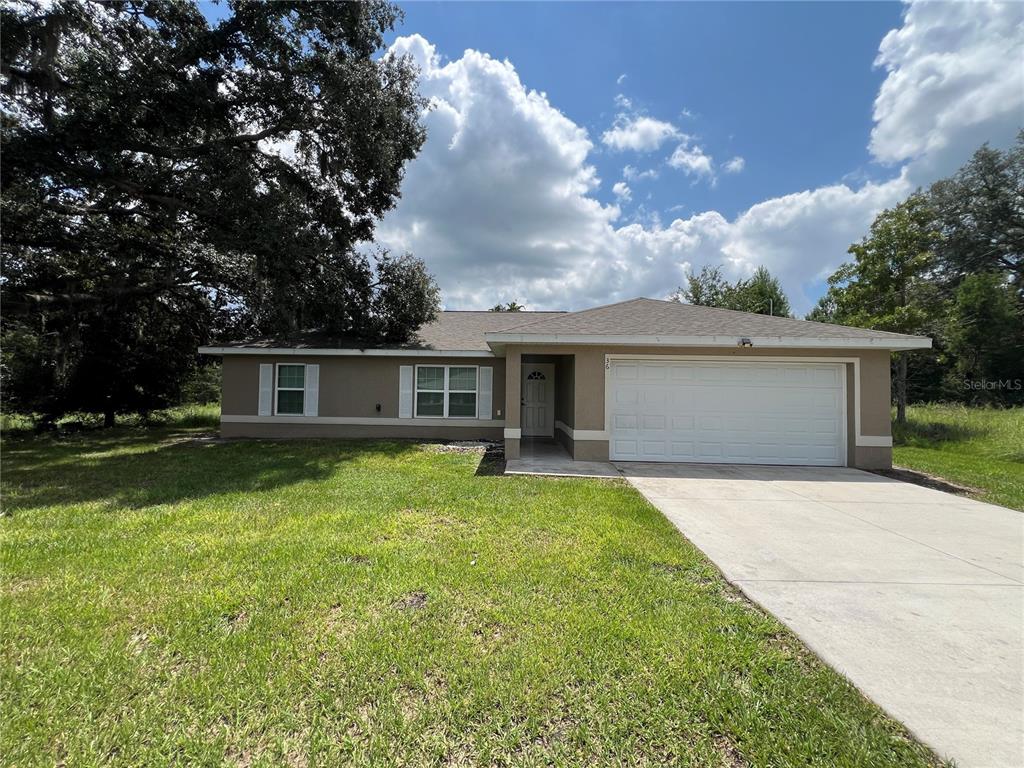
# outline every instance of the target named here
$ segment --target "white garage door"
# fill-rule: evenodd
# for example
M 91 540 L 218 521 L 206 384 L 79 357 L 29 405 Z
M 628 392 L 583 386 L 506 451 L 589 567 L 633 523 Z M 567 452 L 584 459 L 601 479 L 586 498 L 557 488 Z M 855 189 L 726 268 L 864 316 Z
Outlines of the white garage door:
M 841 363 L 709 362 L 648 360 L 612 360 L 610 367 L 608 398 L 611 458 L 615 460 L 814 465 L 841 465 L 845 463 L 845 376 Z

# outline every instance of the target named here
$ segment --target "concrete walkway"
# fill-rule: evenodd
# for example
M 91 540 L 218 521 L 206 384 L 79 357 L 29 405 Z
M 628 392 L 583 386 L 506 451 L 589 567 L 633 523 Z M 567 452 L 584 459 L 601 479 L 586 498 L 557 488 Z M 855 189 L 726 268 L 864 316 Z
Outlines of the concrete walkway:
M 1024 763 L 1024 514 L 852 469 L 619 463 L 617 468 L 745 593 L 784 622 L 819 655 L 942 756 L 955 759 L 960 767 L 1011 768 Z

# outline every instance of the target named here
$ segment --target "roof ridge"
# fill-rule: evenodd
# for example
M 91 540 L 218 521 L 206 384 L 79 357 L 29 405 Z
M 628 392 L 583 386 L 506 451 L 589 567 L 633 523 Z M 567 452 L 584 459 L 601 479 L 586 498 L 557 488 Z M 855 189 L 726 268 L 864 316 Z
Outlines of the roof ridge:
M 570 312 L 566 310 L 519 310 L 511 312 L 495 312 L 491 310 L 463 310 L 443 309 L 439 311 L 443 314 L 446 313 L 452 314 L 456 313 L 465 314 L 511 315 L 518 314 L 566 314 Z
M 859 326 L 853 326 L 837 323 L 830 323 L 815 321 L 783 315 L 778 316 L 719 307 L 693 304 L 679 301 L 648 299 L 652 301 L 658 301 L 668 304 L 677 304 L 681 306 L 698 308 L 701 310 L 705 310 L 736 315 L 758 315 L 762 317 L 786 321 L 792 321 L 830 328 L 849 328 L 868 331 L 878 334 L 883 334 L 898 337 L 907 337 L 914 338 L 914 334 L 906 334 Z
M 566 317 L 584 314 L 595 311 L 639 301 L 650 300 L 643 297 L 635 297 L 630 299 L 575 311 L 563 311 Z M 536 323 L 543 322 L 541 319 L 520 325 L 512 326 L 502 331 L 503 333 L 520 330 Z

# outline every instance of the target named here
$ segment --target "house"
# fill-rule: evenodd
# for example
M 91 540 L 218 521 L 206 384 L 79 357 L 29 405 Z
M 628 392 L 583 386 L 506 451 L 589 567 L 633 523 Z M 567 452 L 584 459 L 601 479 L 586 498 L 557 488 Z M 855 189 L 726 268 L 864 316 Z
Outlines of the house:
M 317 334 L 200 348 L 200 353 L 223 356 L 222 435 L 229 437 L 340 437 L 504 440 L 507 457 L 518 458 L 523 440 L 553 437 L 576 460 L 596 460 L 835 465 L 875 468 L 891 466 L 890 399 L 890 352 L 930 347 L 928 338 L 640 298 L 581 311 L 502 313 L 447 310 L 421 329 L 414 344 L 369 347 Z

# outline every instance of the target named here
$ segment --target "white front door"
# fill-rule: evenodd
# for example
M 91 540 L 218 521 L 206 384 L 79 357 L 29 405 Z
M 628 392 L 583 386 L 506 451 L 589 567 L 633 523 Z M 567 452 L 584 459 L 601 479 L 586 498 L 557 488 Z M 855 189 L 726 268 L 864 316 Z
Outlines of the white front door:
M 554 437 L 554 364 L 535 364 L 523 363 L 521 368 L 522 372 L 521 393 L 522 393 L 521 432 L 523 437 L 533 436 Z
M 610 432 L 610 457 L 615 460 L 812 465 L 841 465 L 845 463 L 845 368 L 842 364 L 792 361 L 724 361 L 625 359 L 611 361 L 608 382 L 608 421 Z

